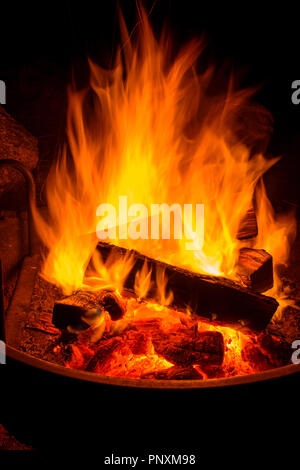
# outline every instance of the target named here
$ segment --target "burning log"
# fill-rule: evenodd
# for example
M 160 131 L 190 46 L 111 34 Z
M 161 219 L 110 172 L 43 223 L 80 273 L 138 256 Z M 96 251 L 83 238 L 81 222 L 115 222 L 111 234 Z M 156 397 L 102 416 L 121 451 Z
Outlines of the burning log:
M 253 207 L 252 208 L 248 210 L 245 216 L 241 221 L 239 229 L 236 237 L 239 241 L 240 240 L 248 239 L 256 237 L 258 233 L 257 221 L 255 211 Z
M 95 292 L 85 291 L 79 291 L 72 295 L 56 302 L 53 309 L 52 323 L 61 330 L 66 330 L 68 326 L 78 329 L 86 329 L 90 326 L 90 322 L 85 322 L 84 319 L 92 320 L 94 318 L 96 319 L 103 311 L 107 311 L 109 313 L 112 320 L 118 320 L 124 315 L 124 308 L 116 295 L 112 292 L 104 290 Z
M 155 282 L 157 270 L 164 271 L 168 282 L 168 287 L 173 293 L 173 299 L 171 307 L 184 311 L 188 308 L 202 318 L 223 326 L 228 326 L 246 332 L 253 330 L 260 331 L 266 327 L 278 306 L 277 301 L 273 298 L 250 291 L 236 283 L 222 277 L 199 274 L 158 261 L 131 250 L 130 254 L 134 257 L 135 263 L 124 284 L 124 289 L 135 295 L 134 286 L 136 273 L 141 270 L 145 262 L 151 270 L 151 279 Z M 116 256 L 121 258 L 128 254 L 128 250 L 99 241 L 97 248 L 101 254 L 104 263 L 113 249 Z M 157 293 L 152 287 L 147 294 L 147 299 L 156 299 Z
M 238 270 L 237 272 L 245 286 L 257 292 L 265 292 L 273 287 L 273 265 L 272 256 L 268 254 L 264 249 L 241 248 L 238 261 Z

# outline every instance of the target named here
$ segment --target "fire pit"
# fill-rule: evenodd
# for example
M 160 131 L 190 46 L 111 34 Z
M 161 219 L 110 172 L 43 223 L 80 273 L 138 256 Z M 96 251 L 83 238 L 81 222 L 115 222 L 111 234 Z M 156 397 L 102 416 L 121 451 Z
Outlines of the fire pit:
M 199 319 L 178 310 L 143 301 L 128 294 L 119 296 L 127 313 L 120 320 L 112 320 L 109 314 L 111 304 L 105 311 L 105 326 L 110 328 L 106 333 L 100 330 L 100 337 L 91 341 L 91 335 L 99 335 L 99 328 L 87 327 L 81 310 L 79 317 L 77 310 L 93 306 L 95 302 L 103 303 L 103 296 L 120 304 L 119 298 L 110 291 L 101 290 L 101 302 L 99 300 L 99 291 L 75 293 L 77 303 L 70 297 L 72 303 L 67 303 L 60 290 L 39 277 L 40 255 L 25 258 L 16 290 L 6 317 L 6 333 L 9 356 L 26 364 L 71 377 L 89 381 L 135 387 L 168 388 L 204 388 L 246 383 L 278 377 L 299 371 L 299 365 L 290 365 L 293 350 L 281 334 L 276 333 L 276 323 L 269 325 L 268 329 L 256 334 L 241 326 L 242 331 L 218 325 L 217 320 Z M 133 319 L 131 309 L 139 312 Z M 78 307 L 78 298 L 82 303 Z
M 275 213 L 264 185 L 263 176 L 279 159 L 265 155 L 272 122 L 269 112 L 252 102 L 249 90 L 236 91 L 230 86 L 226 93 L 215 95 L 210 88 L 214 68 L 198 73 L 195 63 L 202 49 L 202 42 L 192 42 L 176 56 L 168 52 L 167 41 L 155 39 L 145 14 L 141 11 L 140 30 L 136 40 L 131 39 L 122 21 L 123 46 L 112 70 L 104 70 L 90 61 L 90 86 L 85 92 L 70 89 L 67 122 L 67 142 L 51 169 L 46 182 L 47 208 L 37 207 L 33 180 L 29 171 L 11 160 L 2 162 L 22 172 L 29 184 L 28 238 L 32 249 L 23 261 L 15 290 L 1 326 L 5 337 L 8 366 L 3 369 L 5 380 L 5 400 L 13 405 L 20 422 L 30 423 L 33 408 L 36 439 L 43 422 L 43 413 L 47 413 L 47 435 L 66 440 L 63 427 L 67 421 L 72 443 L 77 441 L 78 421 L 84 407 L 101 417 L 109 443 L 131 432 L 137 440 L 142 424 L 154 416 L 163 416 L 168 428 L 168 442 L 172 444 L 178 424 L 184 430 L 193 415 L 201 420 L 200 397 L 212 411 L 211 428 L 238 395 L 247 401 L 246 414 L 264 416 L 246 397 L 246 390 L 260 404 L 275 405 L 276 397 L 288 387 L 298 386 L 300 369 L 295 343 L 300 337 L 299 292 L 296 276 L 288 266 L 292 256 L 297 267 L 300 250 L 296 238 L 296 212 Z M 164 438 L 164 428 L 155 431 L 157 438 Z
M 295 213 L 275 214 L 264 187 L 262 176 L 278 159 L 263 156 L 270 131 L 271 117 L 265 109 L 249 101 L 250 92 L 231 90 L 224 95 L 212 96 L 209 91 L 212 69 L 198 75 L 193 67 L 201 51 L 201 42 L 192 42 L 174 58 L 165 47 L 163 40 L 155 40 L 145 13 L 141 9 L 141 27 L 136 41 L 131 40 L 124 24 L 122 28 L 123 39 L 122 60 L 117 59 L 113 70 L 106 71 L 90 62 L 90 87 L 85 93 L 70 89 L 67 123 L 68 141 L 49 174 L 46 185 L 47 212 L 36 208 L 34 185 L 28 173 L 30 214 L 29 223 L 34 225 L 39 238 L 39 246 L 31 257 L 25 259 L 15 294 L 7 313 L 5 330 L 9 354 L 47 368 L 94 381 L 108 381 L 142 387 L 207 387 L 258 380 L 296 371 L 299 367 L 292 364 L 292 344 L 299 334 L 297 322 L 286 321 L 286 308 L 295 309 L 298 299 L 280 274 L 280 266 L 288 264 L 290 248 L 296 237 Z M 29 228 L 29 240 L 34 236 Z

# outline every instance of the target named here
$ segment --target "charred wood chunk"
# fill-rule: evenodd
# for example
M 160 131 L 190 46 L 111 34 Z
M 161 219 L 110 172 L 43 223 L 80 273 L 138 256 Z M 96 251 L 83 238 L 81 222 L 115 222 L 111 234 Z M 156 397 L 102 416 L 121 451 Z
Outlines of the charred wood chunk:
M 87 365 L 86 370 L 89 371 L 97 371 L 97 369 L 104 368 L 107 363 L 108 365 L 110 361 L 114 352 L 118 351 L 122 347 L 124 343 L 124 339 L 120 336 L 114 337 L 100 342 L 98 350 L 94 356 Z
M 165 380 L 202 380 L 203 378 L 202 374 L 192 367 L 186 367 L 174 366 L 167 369 L 153 372 L 145 374 L 140 378 L 146 379 Z
M 103 295 L 100 294 L 98 297 L 98 301 L 103 308 L 105 310 L 109 313 L 111 318 L 113 321 L 118 320 L 122 318 L 125 312 L 125 309 L 121 302 L 116 295 L 112 292 L 103 292 Z
M 207 379 L 211 379 L 220 378 L 226 377 L 227 374 L 226 371 L 223 366 L 213 366 L 207 365 L 209 366 L 202 366 L 201 369 L 202 373 L 204 373 Z
M 202 366 L 209 365 L 221 365 L 224 357 L 224 343 L 222 334 L 218 332 L 209 331 L 198 333 L 196 337 L 177 337 L 177 335 L 172 336 L 170 335 L 164 338 L 152 338 L 152 340 L 156 353 L 163 357 L 174 364 L 186 366 L 193 365 L 198 365 Z
M 72 295 L 56 302 L 53 309 L 52 322 L 59 330 L 66 330 L 69 326 L 78 330 L 83 330 L 89 328 L 93 321 L 97 319 L 104 311 L 108 312 L 113 320 L 121 319 L 125 311 L 124 307 L 113 292 L 103 290 L 103 291 L 92 292 L 88 291 L 79 291 Z
M 258 345 L 253 342 L 249 341 L 242 350 L 242 359 L 248 363 L 255 371 L 263 371 L 274 368 L 269 359 L 261 350 Z
M 239 257 L 237 265 L 237 273 L 241 279 L 242 283 L 247 287 L 257 292 L 265 292 L 273 287 L 273 265 L 272 256 L 262 249 L 240 248 Z
M 241 221 L 236 238 L 239 240 L 248 239 L 256 237 L 258 233 L 258 229 L 256 216 L 254 208 L 250 208 L 247 212 Z
M 151 352 L 151 345 L 152 347 L 151 337 L 143 332 L 134 331 L 130 331 L 126 333 L 126 342 L 130 349 L 133 355 L 145 355 Z
M 267 326 L 278 306 L 277 302 L 274 298 L 265 296 L 247 289 L 236 282 L 217 276 L 199 274 L 152 259 L 132 250 L 130 254 L 134 257 L 135 263 L 124 284 L 124 289 L 136 296 L 134 289 L 136 273 L 142 269 L 146 260 L 151 273 L 151 279 L 155 286 L 157 270 L 164 271 L 168 281 L 168 287 L 173 293 L 173 300 L 170 307 L 185 311 L 187 304 L 194 314 L 213 321 L 217 324 L 230 327 L 248 333 L 252 330 L 261 331 Z M 108 244 L 100 241 L 97 248 L 100 252 L 104 262 L 105 262 L 113 250 L 116 256 L 123 257 L 129 253 L 127 249 Z M 147 295 L 147 299 L 156 299 L 156 291 L 151 289 Z
M 257 342 L 261 350 L 269 359 L 272 364 L 277 367 L 280 367 L 291 363 L 291 345 L 286 341 L 282 338 L 278 338 L 268 333 L 262 332 L 257 338 Z

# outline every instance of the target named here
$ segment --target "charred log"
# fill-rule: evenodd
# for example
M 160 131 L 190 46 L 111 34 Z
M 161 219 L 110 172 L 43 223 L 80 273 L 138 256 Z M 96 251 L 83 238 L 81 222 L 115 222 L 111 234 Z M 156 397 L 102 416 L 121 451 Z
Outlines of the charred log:
M 260 331 L 266 327 L 279 305 L 274 298 L 262 295 L 249 290 L 230 280 L 220 277 L 195 273 L 152 259 L 131 249 L 130 253 L 134 257 L 135 263 L 124 284 L 124 289 L 135 295 L 134 286 L 136 273 L 141 270 L 145 262 L 152 271 L 151 275 L 154 285 L 157 270 L 163 270 L 168 280 L 168 289 L 172 290 L 174 296 L 171 307 L 186 311 L 187 307 L 199 316 L 216 324 L 227 326 L 246 332 L 253 330 Z M 100 241 L 97 248 L 105 262 L 113 249 L 116 256 L 121 258 L 128 254 L 128 250 L 105 243 Z M 150 289 L 147 295 L 148 299 L 156 299 L 156 293 L 155 289 Z

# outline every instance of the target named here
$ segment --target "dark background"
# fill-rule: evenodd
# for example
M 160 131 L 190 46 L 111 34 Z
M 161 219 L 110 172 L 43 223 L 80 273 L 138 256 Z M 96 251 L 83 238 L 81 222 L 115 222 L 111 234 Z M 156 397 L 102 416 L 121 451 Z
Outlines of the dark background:
M 80 85 L 87 82 L 87 55 L 102 65 L 111 66 L 114 52 L 119 41 L 117 5 L 121 7 L 130 31 L 138 20 L 135 0 L 108 0 L 96 1 L 86 0 L 78 3 L 69 1 L 11 2 L 1 6 L 1 46 L 0 79 L 5 80 L 7 87 L 7 110 L 39 138 L 40 152 L 40 167 L 46 171 L 65 132 L 66 88 L 74 73 Z M 284 157 L 266 176 L 267 189 L 273 202 L 280 209 L 297 205 L 299 201 L 298 178 L 300 167 L 300 107 L 291 103 L 291 82 L 300 78 L 298 43 L 300 16 L 294 4 L 286 2 L 282 5 L 263 6 L 263 2 L 244 2 L 221 5 L 197 0 L 145 0 L 144 5 L 148 12 L 152 9 L 150 19 L 155 32 L 159 33 L 164 22 L 173 33 L 176 48 L 186 41 L 204 34 L 207 44 L 207 55 L 219 66 L 225 62 L 231 64 L 232 70 L 238 72 L 241 86 L 262 86 L 255 99 L 270 110 L 274 118 L 274 131 L 268 150 L 270 154 Z

